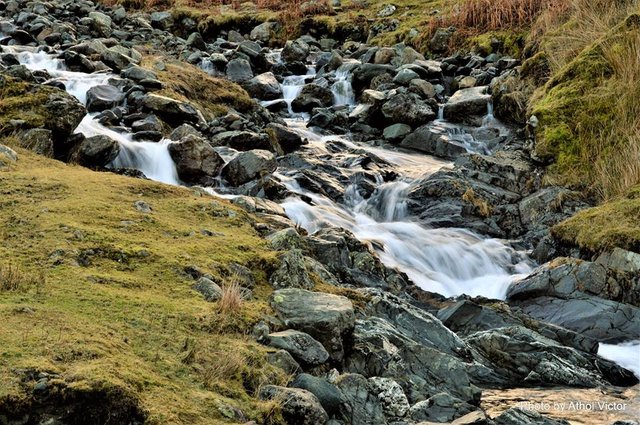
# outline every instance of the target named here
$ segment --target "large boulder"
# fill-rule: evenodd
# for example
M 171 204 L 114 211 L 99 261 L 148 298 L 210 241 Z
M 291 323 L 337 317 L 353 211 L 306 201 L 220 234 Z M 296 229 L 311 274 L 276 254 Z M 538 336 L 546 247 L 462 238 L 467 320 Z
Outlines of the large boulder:
M 344 357 L 343 336 L 353 329 L 355 321 L 353 305 L 346 297 L 318 292 L 312 292 L 302 289 L 289 288 L 275 291 L 271 298 L 271 304 L 278 316 L 286 326 L 306 332 L 321 342 L 327 348 L 333 360 L 340 361 Z
M 302 389 L 281 387 L 273 385 L 266 385 L 260 391 L 260 398 L 264 400 L 276 400 L 286 423 L 300 425 L 323 425 L 327 422 L 329 418 L 316 396 L 308 391 Z
M 187 183 L 202 184 L 211 183 L 214 178 L 218 176 L 224 162 L 218 153 L 210 146 L 206 140 L 193 135 L 189 135 L 180 141 L 169 145 L 169 152 L 176 165 L 177 172 L 180 179 Z
M 100 85 L 90 88 L 87 92 L 87 108 L 89 112 L 100 112 L 118 106 L 124 99 L 124 95 L 119 88 L 111 85 Z
M 281 26 L 280 22 L 265 22 L 252 29 L 249 36 L 251 40 L 266 42 L 270 41 L 274 38 L 276 31 L 278 31 Z
M 333 94 L 330 89 L 311 82 L 310 84 L 306 84 L 298 95 L 293 101 L 291 106 L 294 112 L 311 112 L 312 109 L 322 107 L 327 107 L 333 105 Z
M 273 150 L 273 147 L 267 135 L 248 131 L 225 131 L 214 135 L 211 139 L 212 146 L 227 146 L 240 151 L 245 151 L 257 149 L 268 150 Z
M 86 138 L 75 148 L 71 155 L 71 161 L 87 167 L 104 167 L 114 160 L 120 152 L 120 146 L 117 141 L 103 135 L 99 135 Z
M 467 148 L 462 143 L 452 139 L 447 135 L 439 131 L 430 125 L 425 125 L 418 128 L 412 133 L 407 136 L 401 141 L 400 146 L 410 149 L 416 150 L 445 159 L 454 159 L 467 152 Z
M 282 97 L 282 90 L 278 81 L 272 72 L 268 72 L 256 76 L 243 83 L 243 87 L 252 97 L 263 100 L 274 100 Z
M 289 63 L 300 62 L 305 62 L 309 54 L 310 48 L 308 44 L 304 40 L 298 39 L 293 41 L 289 39 L 286 43 L 282 51 L 282 58 L 285 62 Z
M 295 360 L 307 366 L 319 365 L 325 363 L 329 358 L 329 354 L 322 344 L 306 333 L 294 330 L 284 330 L 286 331 L 272 333 L 267 336 L 267 343 L 269 346 L 285 350 L 291 354 Z
M 390 124 L 402 123 L 414 127 L 422 125 L 436 118 L 437 114 L 429 105 L 420 99 L 410 94 L 397 94 L 384 103 L 381 110 L 383 115 Z
M 252 180 L 262 177 L 273 172 L 277 169 L 277 164 L 275 156 L 272 152 L 261 150 L 252 150 L 241 152 L 226 165 L 222 171 L 222 176 L 230 183 L 235 186 L 239 186 Z
M 245 59 L 238 58 L 232 60 L 228 62 L 226 69 L 226 74 L 229 79 L 235 82 L 239 83 L 250 80 L 254 75 L 251 66 L 250 62 Z
M 176 127 L 182 124 L 187 123 L 197 124 L 202 121 L 202 117 L 199 111 L 193 105 L 163 96 L 155 94 L 147 94 L 143 99 L 142 104 L 145 109 L 152 112 L 172 127 Z
M 271 285 L 276 289 L 289 288 L 295 288 L 312 289 L 314 285 L 306 269 L 305 262 L 305 258 L 302 254 L 302 251 L 298 249 L 292 249 L 280 256 L 280 266 L 271 276 L 269 280 Z
M 270 123 L 267 128 L 267 132 L 271 135 L 274 140 L 284 153 L 290 153 L 296 150 L 302 146 L 308 143 L 306 139 L 304 139 L 297 133 L 291 130 L 287 126 L 275 123 Z
M 491 99 L 491 95 L 487 93 L 487 86 L 482 86 L 459 90 L 451 96 L 447 103 L 444 106 L 443 113 L 446 120 L 457 123 L 464 123 L 472 125 L 477 125 L 481 123 L 483 118 L 488 112 L 488 104 Z

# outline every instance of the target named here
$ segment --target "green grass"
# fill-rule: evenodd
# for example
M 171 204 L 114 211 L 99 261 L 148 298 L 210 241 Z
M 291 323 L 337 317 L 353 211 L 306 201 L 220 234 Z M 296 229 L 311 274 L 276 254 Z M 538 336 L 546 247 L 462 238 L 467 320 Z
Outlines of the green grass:
M 265 349 L 246 337 L 253 324 L 270 311 L 266 300 L 271 292 L 264 274 L 276 258 L 252 227 L 252 218 L 229 203 L 186 189 L 89 170 L 46 159 L 16 147 L 20 160 L 11 168 L 0 169 L 0 263 L 10 262 L 37 280 L 41 274 L 47 283 L 20 291 L 0 291 L 0 395 L 0 411 L 30 404 L 30 391 L 15 371 L 21 369 L 58 373 L 67 386 L 77 391 L 92 391 L 102 388 L 118 389 L 134 397 L 148 414 L 148 423 L 200 424 L 234 422 L 225 416 L 229 405 L 242 409 L 248 416 L 261 422 L 274 406 L 256 400 L 254 391 L 267 382 L 286 382 L 283 372 L 265 363 Z M 190 286 L 194 283 L 182 270 L 193 265 L 223 283 L 233 276 L 228 264 L 235 262 L 250 267 L 257 281 L 253 299 L 245 302 L 236 317 L 219 314 L 214 303 L 205 302 Z M 139 213 L 133 204 L 140 199 L 150 204 L 153 210 L 150 214 Z M 215 237 L 202 235 L 202 229 L 215 233 Z

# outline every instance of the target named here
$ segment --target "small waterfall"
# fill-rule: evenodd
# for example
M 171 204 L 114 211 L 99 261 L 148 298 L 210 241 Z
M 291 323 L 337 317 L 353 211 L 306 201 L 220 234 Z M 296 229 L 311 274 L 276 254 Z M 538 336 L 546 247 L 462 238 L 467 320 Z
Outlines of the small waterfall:
M 331 88 L 334 98 L 334 105 L 339 106 L 347 105 L 348 106 L 353 106 L 356 104 L 355 97 L 351 82 L 351 71 L 350 73 L 351 66 L 346 66 L 342 65 L 336 72 L 335 82 Z
M 615 363 L 631 371 L 640 379 L 640 341 L 633 341 L 615 345 L 600 343 L 598 350 L 598 355 Z
M 293 101 L 300 93 L 302 89 L 306 82 L 307 76 L 296 75 L 298 76 L 290 76 L 285 78 L 281 85 L 282 92 L 283 94 L 283 98 L 287 104 L 289 114 L 294 116 L 294 113 L 291 106 Z
M 95 115 L 87 114 L 76 129 L 75 133 L 80 133 L 87 137 L 102 135 L 107 136 L 119 143 L 121 148 L 118 157 L 108 166 L 114 168 L 130 168 L 138 170 L 150 179 L 173 185 L 180 184 L 175 165 L 168 151 L 168 145 L 172 142 L 166 139 L 159 142 L 139 142 L 133 141 L 130 134 L 121 134 L 106 127 L 94 119 Z M 44 52 L 36 52 L 24 49 L 15 49 L 11 52 L 17 56 L 19 62 L 31 70 L 46 70 L 53 79 L 64 84 L 67 92 L 75 97 L 82 103 L 86 104 L 86 94 L 89 89 L 99 85 L 108 84 L 109 80 L 117 77 L 103 73 L 89 74 L 64 70 L 63 62 Z
M 437 121 L 444 121 L 444 106 L 443 104 L 439 104 L 438 106 Z

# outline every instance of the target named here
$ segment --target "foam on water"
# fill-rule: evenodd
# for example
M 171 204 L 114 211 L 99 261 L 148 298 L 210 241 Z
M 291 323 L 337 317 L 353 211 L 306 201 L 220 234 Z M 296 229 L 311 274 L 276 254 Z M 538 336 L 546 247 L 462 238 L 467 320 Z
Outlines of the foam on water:
M 601 343 L 599 344 L 598 355 L 615 363 L 631 371 L 640 379 L 640 341 L 634 341 L 618 344 L 607 344 Z

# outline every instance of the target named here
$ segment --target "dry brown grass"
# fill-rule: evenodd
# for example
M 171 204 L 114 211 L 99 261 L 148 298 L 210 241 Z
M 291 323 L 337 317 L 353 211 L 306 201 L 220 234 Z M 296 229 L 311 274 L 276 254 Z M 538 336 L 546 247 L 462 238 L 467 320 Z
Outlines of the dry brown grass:
M 238 278 L 234 277 L 222 285 L 222 294 L 217 303 L 217 307 L 220 313 L 224 314 L 233 315 L 238 314 L 242 309 L 246 291 L 240 284 Z
M 6 264 L 0 264 L 0 292 L 14 292 L 25 291 L 35 287 L 37 292 L 41 292 L 46 282 L 46 278 L 43 272 L 37 275 L 26 272 L 18 266 L 12 263 L 8 263 Z

